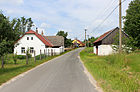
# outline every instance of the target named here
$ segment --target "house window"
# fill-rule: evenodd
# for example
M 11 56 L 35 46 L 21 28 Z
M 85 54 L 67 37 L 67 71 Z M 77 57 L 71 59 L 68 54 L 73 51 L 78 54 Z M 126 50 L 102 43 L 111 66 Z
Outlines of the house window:
M 25 47 L 21 47 L 21 53 L 25 53 Z
M 33 53 L 34 51 L 34 47 L 30 47 L 30 53 Z
M 33 40 L 33 37 L 31 37 L 31 40 Z
M 29 40 L 29 37 L 27 37 L 27 40 Z

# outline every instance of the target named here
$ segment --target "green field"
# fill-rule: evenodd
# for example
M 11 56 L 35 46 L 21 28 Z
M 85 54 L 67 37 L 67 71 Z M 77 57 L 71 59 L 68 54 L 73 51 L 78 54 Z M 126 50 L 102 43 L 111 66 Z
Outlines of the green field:
M 91 48 L 85 48 L 80 54 L 80 56 L 85 65 L 89 71 L 97 81 L 99 86 L 101 86 L 103 88 L 104 92 L 140 92 L 140 52 L 128 54 L 120 54 L 105 56 L 97 56 L 92 53 L 93 51 L 93 49 Z
M 60 55 L 52 56 L 47 57 L 41 60 L 36 60 L 36 62 L 34 62 L 34 58 L 29 58 L 29 63 L 30 64 L 26 65 L 26 59 L 19 59 L 17 60 L 17 64 L 14 64 L 13 58 L 13 54 L 8 54 L 5 58 L 5 64 L 4 69 L 0 68 L 0 85 L 4 83 L 14 77 L 24 72 L 26 72 L 26 71 L 31 69 L 38 65 L 48 61 L 58 56 L 60 56 Z M 64 54 L 70 51 L 72 50 L 70 50 L 68 51 L 67 51 L 61 54 L 61 55 Z M 1 65 L 1 64 L 0 62 L 0 67 Z M 1 62 L 1 59 L 0 61 Z

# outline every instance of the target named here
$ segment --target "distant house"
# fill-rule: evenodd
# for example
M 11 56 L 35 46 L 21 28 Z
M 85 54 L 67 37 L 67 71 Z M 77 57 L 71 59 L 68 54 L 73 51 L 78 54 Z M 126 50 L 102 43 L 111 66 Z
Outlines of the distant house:
M 46 36 L 46 37 L 53 45 L 53 47 L 51 47 L 55 50 L 54 51 L 57 55 L 61 53 L 62 52 L 64 52 L 64 37 L 62 36 Z
M 84 47 L 86 45 L 79 40 L 76 39 L 72 41 L 74 47 Z
M 116 41 L 116 37 L 119 33 L 119 28 L 118 27 L 105 33 L 98 38 L 94 43 L 94 53 L 98 55 L 108 55 L 114 53 L 116 53 L 113 49 L 112 47 L 114 42 Z M 129 36 L 123 31 L 122 32 L 122 37 L 126 37 L 125 38 Z
M 15 43 L 14 53 L 16 53 L 18 55 L 25 55 L 27 50 L 29 50 L 29 53 L 33 56 L 34 56 L 34 52 L 35 50 L 35 55 L 43 54 L 50 55 L 59 54 L 63 52 L 64 52 L 64 38 L 60 36 L 44 36 L 43 33 L 41 34 L 38 33 L 38 30 L 36 30 L 36 32 L 32 30 L 30 30 L 27 32 L 19 39 Z

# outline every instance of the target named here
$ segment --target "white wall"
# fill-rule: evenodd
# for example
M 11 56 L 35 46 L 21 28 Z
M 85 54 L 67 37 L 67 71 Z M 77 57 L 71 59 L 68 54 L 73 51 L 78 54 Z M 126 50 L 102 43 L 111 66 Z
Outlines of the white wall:
M 40 53 L 40 48 L 42 51 L 42 53 L 44 53 L 45 45 L 38 37 L 35 36 L 37 35 L 31 34 L 27 34 L 25 35 L 15 44 L 14 53 L 18 52 L 17 53 L 17 55 L 25 55 L 25 53 L 21 53 L 21 47 L 25 47 L 25 51 L 26 50 L 31 47 L 34 47 L 35 52 L 36 50 L 36 55 L 39 55 Z M 29 37 L 29 40 L 27 40 L 27 37 Z M 33 40 L 31 40 L 31 37 L 33 37 Z M 33 57 L 33 54 L 32 55 Z
M 64 53 L 64 46 L 62 46 L 58 48 L 49 48 L 45 49 L 47 50 L 46 54 L 50 56 L 53 50 L 53 55 L 58 55 L 62 53 L 63 51 Z
M 21 53 L 21 47 L 25 47 L 25 52 L 28 48 L 33 47 L 34 47 L 34 49 L 36 52 L 36 56 L 40 54 L 40 48 L 41 50 L 41 54 L 44 54 L 44 49 L 47 56 L 48 54 L 50 56 L 52 52 L 50 51 L 53 51 L 53 55 L 56 54 L 54 55 L 58 55 L 63 52 L 64 52 L 64 46 L 62 46 L 58 48 L 45 48 L 45 44 L 37 37 L 35 36 L 37 35 L 31 34 L 26 34 L 25 36 L 20 39 L 17 43 L 16 45 L 15 43 L 14 54 L 17 53 L 17 55 L 25 55 L 25 53 Z M 29 37 L 29 40 L 27 40 L 27 37 Z M 31 37 L 33 37 L 33 40 L 31 40 Z M 34 56 L 33 52 L 32 55 L 33 56 Z
M 114 53 L 116 52 L 112 49 L 112 45 L 99 45 L 98 48 L 98 55 L 109 55 Z M 96 55 L 96 46 L 94 46 L 94 52 Z

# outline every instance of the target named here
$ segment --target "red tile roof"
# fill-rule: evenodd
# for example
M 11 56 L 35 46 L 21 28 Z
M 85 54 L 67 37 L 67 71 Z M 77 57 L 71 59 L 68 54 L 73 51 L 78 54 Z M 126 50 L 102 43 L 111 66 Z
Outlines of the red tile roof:
M 111 31 L 109 31 L 100 36 L 96 41 L 93 42 L 95 43 L 100 41 L 105 37 L 111 32 L 112 32 L 112 29 Z
M 84 46 L 86 45 L 79 40 L 77 40 L 78 42 Z
M 30 30 L 27 32 L 17 41 L 16 40 L 16 44 L 24 35 L 29 34 L 34 34 L 46 45 L 52 47 L 54 45 L 48 40 L 46 40 L 48 39 L 44 36 L 35 32 L 36 31 Z

